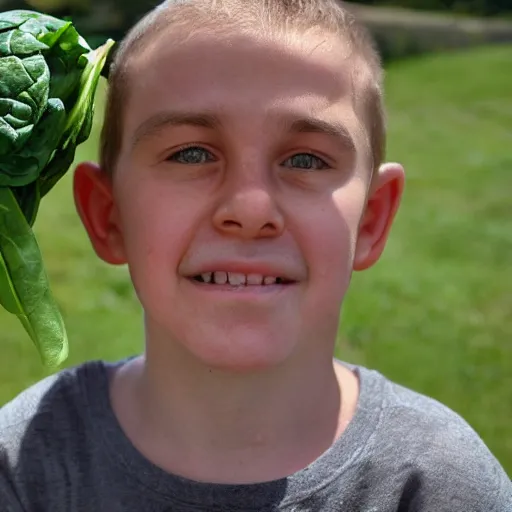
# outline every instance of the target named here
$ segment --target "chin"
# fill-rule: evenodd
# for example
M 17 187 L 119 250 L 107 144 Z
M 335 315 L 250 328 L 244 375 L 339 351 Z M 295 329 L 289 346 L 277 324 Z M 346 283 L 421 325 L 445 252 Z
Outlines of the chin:
M 189 337 L 185 338 L 182 343 L 191 355 L 206 367 L 232 373 L 251 373 L 269 370 L 284 363 L 291 358 L 296 346 L 296 336 L 283 336 L 283 332 L 277 333 L 248 331 L 244 329 L 233 329 L 228 332 L 209 332 L 208 336 L 193 339 Z

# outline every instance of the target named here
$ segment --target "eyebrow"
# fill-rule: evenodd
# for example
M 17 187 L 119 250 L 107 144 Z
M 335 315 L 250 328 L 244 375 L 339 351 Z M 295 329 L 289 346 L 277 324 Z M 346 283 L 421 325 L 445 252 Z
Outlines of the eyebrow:
M 220 118 L 213 113 L 205 112 L 187 112 L 170 111 L 157 114 L 144 121 L 136 130 L 132 138 L 132 149 L 143 140 L 155 135 L 160 131 L 168 127 L 177 126 L 192 126 L 210 129 L 216 129 L 222 125 Z M 320 119 L 312 117 L 302 117 L 304 118 L 295 119 L 290 123 L 285 121 L 283 125 L 293 133 L 314 133 L 323 134 L 338 139 L 342 146 L 350 150 L 355 150 L 355 143 L 351 135 L 347 129 L 342 123 L 336 122 L 330 122 Z
M 133 148 L 143 140 L 152 136 L 167 127 L 176 126 L 192 126 L 213 129 L 221 125 L 219 118 L 213 114 L 207 113 L 179 112 L 162 112 L 151 117 L 144 121 L 136 130 L 132 138 L 131 146 Z
M 338 139 L 342 146 L 350 150 L 355 150 L 355 142 L 348 130 L 342 123 L 336 122 L 330 122 L 315 118 L 307 117 L 306 118 L 298 119 L 291 124 L 290 131 L 297 133 L 314 133 L 323 134 Z

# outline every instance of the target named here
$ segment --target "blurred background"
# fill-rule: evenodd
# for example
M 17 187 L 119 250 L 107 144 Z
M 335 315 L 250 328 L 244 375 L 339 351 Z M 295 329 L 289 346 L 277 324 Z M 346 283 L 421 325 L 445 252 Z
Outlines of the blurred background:
M 337 357 L 377 369 L 397 382 L 439 400 L 463 416 L 481 436 L 512 476 L 512 0 L 376 0 L 350 4 L 375 36 L 386 66 L 386 96 L 389 130 L 388 159 L 403 163 L 408 174 L 405 196 L 383 258 L 373 269 L 356 274 L 341 316 Z M 142 351 L 141 314 L 125 267 L 111 267 L 97 260 L 74 208 L 71 190 L 72 168 L 43 203 L 34 229 L 42 251 L 53 292 L 62 309 L 70 341 L 70 355 L 65 367 L 96 358 L 114 360 Z M 158 2 L 137 0 L 0 0 L 0 11 L 22 8 L 43 11 L 59 17 L 70 17 L 93 47 L 110 38 L 119 40 L 131 25 Z M 2 355 L 0 359 L 0 406 L 46 374 L 35 350 L 18 320 L 0 309 Z M 97 148 L 105 87 L 104 79 L 98 92 L 94 134 L 78 149 L 77 160 L 97 160 Z

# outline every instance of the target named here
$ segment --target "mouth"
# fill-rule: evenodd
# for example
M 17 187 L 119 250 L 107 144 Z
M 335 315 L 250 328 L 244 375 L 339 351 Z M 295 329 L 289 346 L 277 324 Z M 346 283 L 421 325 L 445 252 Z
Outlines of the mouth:
M 289 285 L 294 283 L 296 281 L 280 276 L 267 276 L 260 274 L 246 274 L 222 271 L 216 271 L 214 272 L 207 272 L 192 276 L 188 278 L 197 283 L 213 286 L 218 285 L 236 287 L 240 288 L 241 287 L 264 286 Z

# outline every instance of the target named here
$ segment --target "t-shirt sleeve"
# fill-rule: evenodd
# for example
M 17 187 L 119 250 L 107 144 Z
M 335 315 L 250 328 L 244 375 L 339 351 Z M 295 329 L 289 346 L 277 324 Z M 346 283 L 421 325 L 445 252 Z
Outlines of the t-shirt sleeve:
M 2 512 L 26 512 L 22 506 L 14 491 L 8 481 L 7 481 L 2 477 L 0 477 L 0 500 L 1 508 Z
M 402 510 L 409 512 L 512 512 L 512 483 L 502 468 L 497 465 L 489 466 L 482 465 L 480 474 L 458 467 L 456 468 L 445 462 L 445 464 L 431 467 L 427 478 L 424 479 L 418 492 L 411 495 L 411 500 L 404 496 L 409 505 Z
M 3 512 L 26 512 L 21 503 L 15 491 L 15 488 L 11 477 L 6 453 L 4 447 L 0 446 L 0 510 Z
M 400 512 L 512 512 L 512 482 L 497 457 L 492 453 L 478 433 L 458 414 L 432 399 L 424 397 L 394 384 L 388 397 L 389 403 L 383 416 L 381 441 L 378 453 L 383 460 L 388 475 L 393 472 L 403 475 L 399 480 L 405 483 L 400 494 Z
M 440 471 L 427 487 L 428 491 L 424 498 L 424 504 L 416 510 L 420 512 L 428 512 L 436 510 L 440 512 L 512 512 L 512 484 L 501 468 L 497 467 L 482 466 L 482 474 L 476 474 L 472 471 L 460 470 L 451 472 L 451 467 L 447 465 L 444 470 Z M 442 508 L 438 507 L 442 504 Z
M 497 496 L 492 501 L 488 510 L 492 510 L 493 505 L 495 511 L 501 511 L 512 512 L 512 480 L 503 473 L 503 477 L 499 480 L 498 491 Z
M 444 471 L 439 471 L 436 479 L 439 486 L 444 485 L 447 495 L 450 499 L 446 508 L 452 512 L 512 512 L 512 483 L 501 464 L 473 429 L 469 425 L 465 424 L 447 436 L 439 451 L 445 463 Z M 431 469 L 435 473 L 435 466 Z
M 409 512 L 512 512 L 512 482 L 500 463 L 473 429 L 461 420 L 455 420 L 450 424 L 441 425 L 424 436 L 423 440 L 418 442 L 414 467 L 410 474 L 404 500 L 408 505 L 402 510 Z
M 35 434 L 45 427 L 48 423 L 38 422 L 40 411 L 44 406 L 44 397 L 54 389 L 58 387 L 58 376 L 52 376 L 46 378 L 23 391 L 11 401 L 0 408 L 0 512 L 32 512 L 33 502 L 30 497 L 34 487 L 34 482 L 44 482 L 44 475 L 39 468 L 44 466 L 45 454 L 36 441 L 40 437 Z

